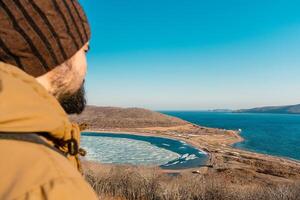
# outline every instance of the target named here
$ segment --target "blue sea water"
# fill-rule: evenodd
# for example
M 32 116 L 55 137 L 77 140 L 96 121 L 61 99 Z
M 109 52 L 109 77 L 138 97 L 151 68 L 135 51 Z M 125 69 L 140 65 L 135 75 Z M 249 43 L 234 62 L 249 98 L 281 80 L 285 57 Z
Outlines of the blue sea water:
M 241 136 L 246 140 L 242 142 L 235 144 L 234 147 L 267 154 L 291 158 L 292 159 L 300 160 L 300 115 L 284 114 L 263 114 L 241 113 L 200 112 L 196 111 L 160 111 L 162 113 L 177 117 L 199 125 L 210 127 L 235 130 L 242 129 Z

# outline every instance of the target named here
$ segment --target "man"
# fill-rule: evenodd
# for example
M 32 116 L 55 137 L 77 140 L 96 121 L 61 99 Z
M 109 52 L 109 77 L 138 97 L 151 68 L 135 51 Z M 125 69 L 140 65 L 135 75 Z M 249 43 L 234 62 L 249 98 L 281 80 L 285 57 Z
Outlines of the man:
M 0 200 L 13 199 L 53 199 L 57 200 L 80 199 L 97 199 L 96 195 L 80 174 L 79 154 L 83 153 L 79 147 L 79 140 L 80 132 L 78 126 L 69 122 L 67 114 L 81 113 L 85 106 L 84 89 L 84 79 L 87 67 L 85 54 L 89 47 L 90 29 L 85 15 L 77 0 L 0 0 L 0 160 Z

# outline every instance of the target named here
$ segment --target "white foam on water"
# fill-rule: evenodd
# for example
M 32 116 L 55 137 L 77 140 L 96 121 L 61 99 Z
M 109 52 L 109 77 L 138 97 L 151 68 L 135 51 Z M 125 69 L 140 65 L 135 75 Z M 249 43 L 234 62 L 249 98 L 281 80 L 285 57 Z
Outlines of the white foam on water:
M 190 155 L 187 153 L 183 155 L 182 154 L 181 159 L 185 159 Z
M 174 161 L 176 162 L 173 162 L 169 164 L 165 164 L 164 166 L 170 166 L 175 165 L 179 163 L 179 161 Z
M 193 160 L 197 158 L 198 157 L 194 154 L 190 154 L 192 155 L 188 155 L 185 159 L 186 161 L 191 160 Z
M 199 154 L 207 155 L 208 153 L 204 151 L 199 151 Z
M 161 148 L 154 146 L 147 142 L 130 139 L 122 138 L 103 137 L 83 136 L 81 142 L 82 147 L 86 149 L 88 153 L 86 157 L 87 160 L 98 161 L 102 163 L 114 163 L 123 164 L 146 165 L 162 165 L 172 160 L 179 159 L 180 155 L 174 152 Z

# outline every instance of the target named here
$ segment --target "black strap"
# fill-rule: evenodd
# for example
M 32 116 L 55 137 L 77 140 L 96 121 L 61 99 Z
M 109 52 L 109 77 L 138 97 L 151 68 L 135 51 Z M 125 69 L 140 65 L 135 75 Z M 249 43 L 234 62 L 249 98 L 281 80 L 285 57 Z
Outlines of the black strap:
M 0 140 L 14 140 L 18 141 L 29 142 L 46 146 L 47 147 L 65 156 L 65 155 L 63 152 L 56 148 L 50 145 L 44 140 L 39 136 L 41 136 L 40 134 L 32 133 L 10 133 L 0 132 Z

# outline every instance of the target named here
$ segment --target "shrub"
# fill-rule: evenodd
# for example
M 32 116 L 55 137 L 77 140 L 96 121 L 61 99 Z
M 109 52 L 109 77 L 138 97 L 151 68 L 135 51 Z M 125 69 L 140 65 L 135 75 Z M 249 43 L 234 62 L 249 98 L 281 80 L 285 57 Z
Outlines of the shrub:
M 221 176 L 207 175 L 206 176 L 183 173 L 182 175 L 172 176 L 160 173 L 157 169 L 148 169 L 133 167 L 116 166 L 111 168 L 107 173 L 97 173 L 93 170 L 86 169 L 85 174 L 86 179 L 100 197 L 110 197 L 114 199 L 131 200 L 300 200 L 300 183 L 280 184 L 271 186 L 261 185 L 250 183 L 247 185 L 232 183 L 226 178 Z

